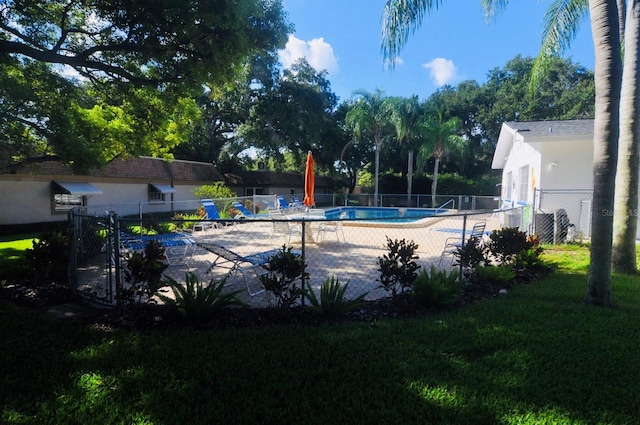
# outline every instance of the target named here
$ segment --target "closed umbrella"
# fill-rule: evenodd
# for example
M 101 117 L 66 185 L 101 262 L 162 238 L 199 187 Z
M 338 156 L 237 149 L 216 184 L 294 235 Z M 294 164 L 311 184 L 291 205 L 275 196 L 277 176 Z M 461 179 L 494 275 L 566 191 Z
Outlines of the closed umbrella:
M 305 194 L 303 202 L 305 206 L 310 207 L 315 205 L 314 196 L 315 177 L 314 176 L 314 166 L 315 162 L 312 155 L 311 151 L 309 151 L 306 162 L 305 173 Z

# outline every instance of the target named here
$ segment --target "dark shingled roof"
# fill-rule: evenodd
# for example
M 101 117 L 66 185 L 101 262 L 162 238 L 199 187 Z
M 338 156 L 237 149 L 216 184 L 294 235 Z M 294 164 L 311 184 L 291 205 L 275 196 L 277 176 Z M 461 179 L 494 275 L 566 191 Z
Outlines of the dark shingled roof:
M 83 175 L 106 178 L 121 178 L 153 180 L 170 179 L 184 181 L 224 181 L 222 174 L 211 164 L 207 163 L 179 160 L 167 161 L 159 158 L 143 157 L 130 157 L 125 159 L 119 158 L 114 159 L 100 169 L 92 170 L 85 174 L 76 174 L 71 167 L 58 161 L 47 161 L 15 164 L 0 171 L 2 173 L 21 174 L 60 175 L 64 176 Z

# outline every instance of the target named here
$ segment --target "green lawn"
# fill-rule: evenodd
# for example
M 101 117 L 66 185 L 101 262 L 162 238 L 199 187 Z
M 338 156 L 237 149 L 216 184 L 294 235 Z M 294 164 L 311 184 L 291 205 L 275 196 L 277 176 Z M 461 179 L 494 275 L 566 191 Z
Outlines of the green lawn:
M 31 234 L 26 234 L 6 236 L 0 236 L 0 280 L 1 280 L 13 274 L 19 268 L 19 263 L 17 260 L 23 257 L 25 249 L 33 247 L 33 240 L 37 238 L 40 234 L 35 233 Z
M 582 304 L 586 285 L 587 247 L 548 251 L 562 266 L 559 273 L 534 284 L 518 286 L 506 295 L 453 312 L 413 319 L 321 326 L 313 328 L 275 326 L 271 328 L 215 331 L 159 331 L 142 333 L 97 329 L 49 321 L 45 316 L 0 303 L 0 330 L 2 335 L 0 355 L 0 422 L 8 424 L 215 424 L 262 423 L 339 424 L 640 424 L 640 343 L 640 295 L 636 278 L 613 277 L 615 308 L 605 309 Z

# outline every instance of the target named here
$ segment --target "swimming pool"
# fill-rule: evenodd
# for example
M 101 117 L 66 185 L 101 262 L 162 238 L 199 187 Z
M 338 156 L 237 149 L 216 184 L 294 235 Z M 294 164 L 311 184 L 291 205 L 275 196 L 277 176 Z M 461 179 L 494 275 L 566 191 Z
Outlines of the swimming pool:
M 340 207 L 329 209 L 325 211 L 326 218 L 337 219 L 342 217 L 350 221 L 344 224 L 361 225 L 369 225 L 381 227 L 387 225 L 393 226 L 396 225 L 406 226 L 408 224 L 423 224 L 427 219 L 446 214 L 449 210 L 444 209 L 426 208 L 404 208 L 382 207 Z

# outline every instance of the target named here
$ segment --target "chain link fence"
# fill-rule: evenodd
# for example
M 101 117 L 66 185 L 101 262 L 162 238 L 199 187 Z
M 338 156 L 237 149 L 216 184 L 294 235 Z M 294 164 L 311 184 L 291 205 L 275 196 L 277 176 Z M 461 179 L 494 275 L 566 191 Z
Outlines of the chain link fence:
M 592 190 L 577 190 L 536 190 L 533 214 L 529 219 L 529 232 L 538 235 L 542 243 L 556 244 L 582 240 L 590 238 Z
M 455 261 L 452 255 L 443 253 L 443 249 L 448 242 L 467 236 L 475 223 L 486 222 L 486 234 L 503 226 L 505 213 L 501 211 L 442 214 L 425 218 L 411 217 L 411 209 L 397 208 L 397 217 L 359 218 L 338 209 L 300 211 L 287 211 L 288 215 L 278 219 L 273 218 L 260 206 L 258 213 L 248 218 L 238 219 L 221 218 L 217 220 L 163 217 L 158 214 L 133 215 L 127 216 L 114 213 L 92 214 L 85 209 L 74 209 L 69 216 L 72 251 L 70 282 L 78 294 L 95 303 L 110 305 L 116 304 L 118 289 L 122 285 L 127 252 L 144 249 L 143 242 L 156 237 L 165 247 L 168 266 L 164 274 L 184 283 L 187 272 L 195 273 L 201 281 L 224 277 L 231 271 L 227 281 L 228 290 L 242 290 L 242 298 L 252 306 L 265 307 L 270 305 L 268 294 L 264 293 L 258 275 L 265 270 L 258 267 L 222 267 L 225 259 L 205 247 L 221 246 L 234 255 L 253 258 L 262 253 L 273 253 L 288 246 L 304 256 L 308 281 L 317 291 L 326 278 L 335 277 L 342 283 L 349 283 L 347 298 L 353 298 L 363 293 L 367 294 L 366 299 L 376 299 L 390 295 L 380 288 L 378 259 L 388 253 L 387 240 L 406 240 L 417 244 L 418 265 L 429 269 L 432 264 L 441 269 L 450 269 Z M 222 216 L 225 210 L 230 217 L 235 212 L 228 199 L 217 199 L 215 203 Z M 146 237 L 139 236 L 141 227 L 146 229 L 166 234 Z M 261 205 L 251 198 L 242 200 L 246 206 Z M 194 204 L 191 210 L 185 210 L 189 217 L 195 216 L 198 207 Z

